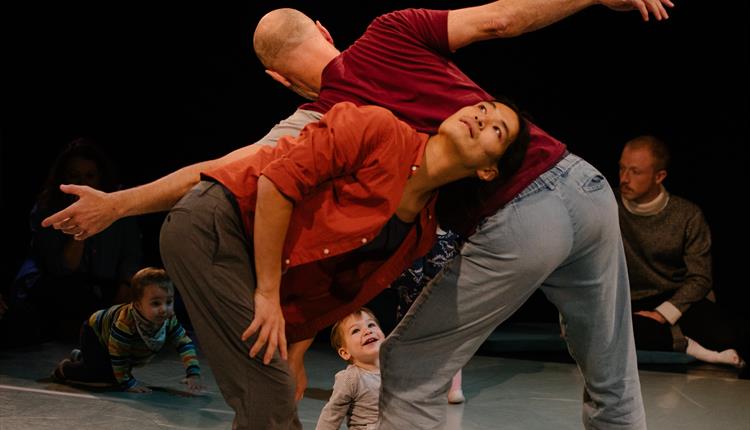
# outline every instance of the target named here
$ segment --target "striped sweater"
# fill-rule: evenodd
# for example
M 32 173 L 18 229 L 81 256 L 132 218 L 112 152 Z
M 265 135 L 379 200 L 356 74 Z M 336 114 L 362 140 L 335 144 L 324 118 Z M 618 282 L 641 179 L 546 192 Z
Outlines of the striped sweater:
M 112 366 L 114 376 L 125 390 L 137 384 L 131 373 L 133 367 L 139 367 L 145 365 L 155 356 L 158 351 L 152 351 L 142 339 L 137 329 L 132 303 L 117 305 L 95 312 L 89 319 L 88 323 L 92 328 L 104 348 L 108 351 Z M 166 323 L 166 343 L 172 343 L 179 353 L 188 376 L 201 374 L 194 344 L 174 315 Z

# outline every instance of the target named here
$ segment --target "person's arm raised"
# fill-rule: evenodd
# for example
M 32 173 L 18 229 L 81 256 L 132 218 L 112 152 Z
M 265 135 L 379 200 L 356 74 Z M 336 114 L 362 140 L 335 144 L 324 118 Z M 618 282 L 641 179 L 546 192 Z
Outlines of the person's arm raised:
M 42 227 L 51 226 L 68 234 L 74 235 L 77 240 L 84 240 L 104 230 L 120 218 L 168 210 L 200 180 L 200 172 L 209 170 L 254 153 L 261 146 L 257 144 L 238 149 L 220 158 L 197 163 L 180 169 L 151 183 L 123 190 L 107 193 L 86 186 L 70 185 L 60 185 L 62 192 L 79 196 L 75 203 L 43 220 Z
M 499 38 L 513 37 L 545 27 L 593 5 L 600 4 L 616 11 L 638 10 L 644 21 L 648 21 L 650 13 L 658 20 L 667 19 L 668 15 L 665 7 L 673 7 L 671 0 L 500 0 L 485 5 L 449 11 L 448 20 L 448 31 L 449 47 L 453 51 L 478 41 Z
M 278 139 L 284 135 L 296 136 L 305 125 L 320 118 L 320 114 L 309 111 L 298 110 L 277 124 L 263 137 L 254 144 L 236 150 L 220 158 L 187 166 L 148 184 L 111 193 L 104 193 L 91 188 L 71 185 L 61 185 L 61 190 L 69 194 L 77 195 L 78 199 L 75 203 L 43 220 L 42 224 L 45 228 L 51 226 L 67 234 L 74 235 L 76 239 L 83 240 L 100 232 L 122 217 L 138 215 L 168 210 L 200 180 L 200 172 L 213 169 L 252 154 L 260 147 L 267 145 L 275 145 Z

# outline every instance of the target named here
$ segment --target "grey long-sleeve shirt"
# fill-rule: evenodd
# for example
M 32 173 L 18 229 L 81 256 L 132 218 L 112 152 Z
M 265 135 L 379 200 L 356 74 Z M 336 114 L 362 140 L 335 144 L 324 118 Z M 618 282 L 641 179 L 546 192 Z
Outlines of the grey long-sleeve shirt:
M 336 373 L 332 396 L 324 407 L 317 423 L 316 430 L 338 430 L 346 417 L 348 430 L 375 430 L 378 422 L 378 407 L 381 378 L 379 371 L 368 371 L 350 364 L 346 369 Z

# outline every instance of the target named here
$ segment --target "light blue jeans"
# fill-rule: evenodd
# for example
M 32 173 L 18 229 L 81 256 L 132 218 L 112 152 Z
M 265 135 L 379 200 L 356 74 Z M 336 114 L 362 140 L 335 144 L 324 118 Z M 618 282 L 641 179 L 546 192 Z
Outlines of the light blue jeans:
M 616 200 L 606 180 L 592 165 L 570 153 L 530 185 L 510 203 L 483 222 L 465 244 L 459 256 L 423 290 L 405 317 L 381 347 L 382 389 L 380 403 L 380 429 L 441 429 L 446 417 L 446 395 L 452 376 L 465 365 L 492 331 L 518 309 L 539 286 L 548 299 L 557 306 L 568 348 L 584 376 L 583 422 L 586 429 L 646 429 L 645 416 L 640 389 L 632 328 L 627 271 L 619 227 Z

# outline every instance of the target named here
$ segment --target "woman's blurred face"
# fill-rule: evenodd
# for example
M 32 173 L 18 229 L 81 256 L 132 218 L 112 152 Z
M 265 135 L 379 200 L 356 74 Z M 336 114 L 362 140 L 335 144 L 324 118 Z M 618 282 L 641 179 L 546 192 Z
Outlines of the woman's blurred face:
M 73 157 L 68 162 L 64 176 L 64 183 L 69 184 L 82 185 L 86 185 L 99 190 L 101 183 L 101 175 L 96 163 L 92 160 L 77 157 Z

